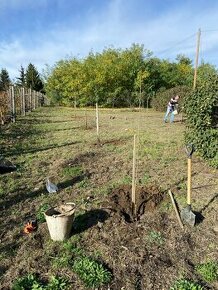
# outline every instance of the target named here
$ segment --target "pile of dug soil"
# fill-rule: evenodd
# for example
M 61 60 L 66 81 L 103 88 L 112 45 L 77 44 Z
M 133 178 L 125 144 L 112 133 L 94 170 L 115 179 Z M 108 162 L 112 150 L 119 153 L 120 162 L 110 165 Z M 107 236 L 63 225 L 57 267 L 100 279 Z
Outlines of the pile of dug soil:
M 127 222 L 132 222 L 139 219 L 147 212 L 151 212 L 157 209 L 162 201 L 164 196 L 162 192 L 156 187 L 152 186 L 148 188 L 140 187 L 136 188 L 136 217 L 133 213 L 132 206 L 132 187 L 129 185 L 124 185 L 114 190 L 110 198 L 110 204 L 113 210 L 118 212 L 124 217 Z

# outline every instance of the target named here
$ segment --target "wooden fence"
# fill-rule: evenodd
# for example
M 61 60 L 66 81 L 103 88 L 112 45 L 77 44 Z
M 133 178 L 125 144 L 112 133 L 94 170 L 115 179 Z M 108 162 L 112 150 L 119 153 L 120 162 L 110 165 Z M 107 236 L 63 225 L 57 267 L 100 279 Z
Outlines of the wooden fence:
M 8 122 L 14 122 L 16 121 L 16 117 L 19 115 L 25 116 L 27 112 L 30 112 L 41 106 L 45 105 L 49 105 L 49 101 L 45 95 L 39 92 L 33 91 L 35 90 L 25 88 L 23 87 L 11 85 L 7 91 L 1 91 L 0 94 L 0 124 L 3 125 Z

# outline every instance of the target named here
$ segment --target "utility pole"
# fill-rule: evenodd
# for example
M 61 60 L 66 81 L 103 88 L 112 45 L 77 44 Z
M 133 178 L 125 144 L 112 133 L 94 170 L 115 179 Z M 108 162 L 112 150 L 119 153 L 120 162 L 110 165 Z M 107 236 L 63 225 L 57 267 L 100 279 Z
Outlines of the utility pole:
M 199 28 L 197 36 L 197 41 L 196 52 L 195 65 L 194 74 L 193 89 L 197 88 L 196 87 L 197 74 L 198 62 L 199 55 L 200 43 L 201 29 Z

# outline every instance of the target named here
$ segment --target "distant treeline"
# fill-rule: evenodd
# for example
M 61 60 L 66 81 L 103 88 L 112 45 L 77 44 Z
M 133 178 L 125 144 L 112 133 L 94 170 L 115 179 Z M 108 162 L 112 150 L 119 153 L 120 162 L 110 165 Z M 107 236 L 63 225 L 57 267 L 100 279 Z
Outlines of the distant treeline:
M 6 91 L 8 90 L 10 85 L 15 85 L 26 88 L 29 88 L 35 91 L 40 92 L 44 92 L 44 85 L 39 73 L 36 68 L 31 62 L 27 67 L 25 70 L 23 66 L 22 65 L 19 71 L 19 74 L 15 81 L 11 81 L 9 74 L 6 68 L 2 68 L 0 72 L 0 91 Z
M 146 106 L 148 97 L 150 99 L 157 95 L 157 93 L 178 86 L 192 87 L 194 70 L 192 60 L 183 55 L 178 55 L 175 61 L 170 61 L 166 59 L 160 59 L 153 56 L 152 52 L 144 49 L 143 45 L 133 44 L 130 48 L 124 49 L 107 48 L 100 53 L 96 53 L 90 52 L 87 57 L 83 59 L 73 58 L 57 62 L 52 68 L 48 68 L 45 87 L 46 93 L 54 104 L 67 105 L 88 106 L 98 102 L 100 106 L 111 107 L 138 106 Z M 199 66 L 198 75 L 199 82 L 210 72 L 216 73 L 216 68 L 212 65 L 203 63 Z

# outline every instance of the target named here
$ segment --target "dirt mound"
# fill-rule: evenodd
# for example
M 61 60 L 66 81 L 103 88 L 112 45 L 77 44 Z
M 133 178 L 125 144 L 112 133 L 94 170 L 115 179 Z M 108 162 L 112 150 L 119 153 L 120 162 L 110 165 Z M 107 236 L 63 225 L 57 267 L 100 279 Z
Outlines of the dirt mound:
M 163 194 L 157 187 L 153 186 L 148 188 L 140 187 L 136 188 L 136 216 L 133 215 L 132 208 L 132 202 L 131 200 L 132 190 L 131 186 L 127 185 L 118 188 L 113 191 L 110 200 L 111 205 L 114 210 L 119 212 L 124 217 L 127 222 L 132 222 L 132 221 L 140 219 L 142 215 L 149 211 L 150 212 L 155 210 L 162 201 L 164 196 Z

